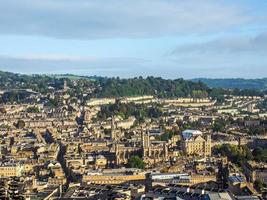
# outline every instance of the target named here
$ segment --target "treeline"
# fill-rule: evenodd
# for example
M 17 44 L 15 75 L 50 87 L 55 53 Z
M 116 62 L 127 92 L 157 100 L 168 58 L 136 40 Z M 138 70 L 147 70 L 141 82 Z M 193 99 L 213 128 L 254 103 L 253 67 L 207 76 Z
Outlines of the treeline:
M 136 119 L 138 123 L 144 122 L 145 118 L 149 117 L 150 118 L 157 118 L 163 115 L 163 112 L 161 106 L 157 104 L 152 104 L 151 106 L 147 106 L 142 104 L 136 104 L 132 103 L 128 104 L 115 103 L 117 104 L 103 106 L 102 105 L 101 110 L 98 114 L 98 120 L 105 120 L 112 117 L 113 116 L 120 116 L 124 119 L 126 119 L 130 117 L 130 116 L 134 116 Z
M 208 96 L 209 89 L 206 85 L 201 82 L 194 83 L 194 82 L 181 79 L 169 80 L 161 78 L 151 77 L 143 78 L 139 77 L 137 78 L 124 79 L 116 78 L 107 78 L 97 79 L 96 82 L 98 82 L 101 88 L 96 94 L 99 97 L 117 97 L 128 96 L 149 95 L 153 95 L 161 98 L 166 97 L 170 98 L 173 97 L 189 97 L 189 96 L 197 98 L 203 98 Z
M 235 163 L 241 166 L 243 164 L 248 161 L 253 160 L 260 162 L 267 162 L 267 149 L 264 149 L 260 147 L 255 148 L 253 151 L 249 151 L 251 150 L 246 146 L 239 146 L 228 144 L 224 144 L 222 145 L 214 146 L 213 153 L 218 155 L 227 156 L 231 162 Z
M 71 75 L 61 76 L 51 75 L 53 76 L 41 75 L 26 75 L 0 71 L 0 90 L 17 89 L 31 89 L 34 91 L 42 93 L 46 93 L 62 89 L 64 80 L 66 80 L 69 88 L 73 89 L 75 93 L 80 93 L 86 88 L 82 88 L 92 86 L 96 88 L 96 89 L 93 95 L 96 97 L 119 97 L 128 96 L 151 95 L 159 97 L 186 97 L 201 98 L 208 97 L 210 91 L 206 85 L 200 82 L 195 83 L 191 81 L 187 81 L 182 79 L 168 80 L 161 78 L 150 77 L 144 78 L 141 77 L 137 78 L 124 79 L 116 78 L 96 77 L 80 78 L 76 76 L 73 80 Z M 15 93 L 10 96 L 18 96 Z M 74 79 L 76 81 L 75 85 L 73 84 Z M 76 87 L 78 83 L 78 87 Z
M 83 98 L 83 94 L 88 92 L 88 88 L 93 88 L 94 92 L 89 94 L 88 98 L 95 97 L 122 97 L 129 96 L 152 95 L 161 98 L 175 98 L 180 97 L 203 98 L 210 97 L 217 100 L 219 102 L 223 102 L 225 94 L 253 96 L 263 96 L 264 92 L 263 91 L 248 89 L 234 89 L 210 88 L 204 83 L 199 81 L 195 82 L 182 79 L 177 79 L 173 80 L 150 76 L 146 78 L 141 77 L 125 79 L 101 77 L 83 77 L 67 75 L 63 76 L 58 76 L 54 75 L 50 76 L 46 75 L 26 75 L 0 71 L 0 90 L 7 90 L 11 89 L 13 90 L 5 96 L 2 102 L 18 101 L 16 100 L 25 98 L 19 94 L 12 89 L 29 89 L 44 94 L 62 89 L 64 80 L 66 81 L 69 88 L 68 92 L 71 96 L 75 96 L 79 98 Z
M 267 90 L 267 78 L 257 79 L 243 79 L 239 78 L 233 79 L 215 79 L 202 78 L 198 79 L 193 79 L 193 81 L 199 81 L 203 82 L 209 86 L 213 88 L 213 87 L 220 88 L 224 88 L 233 89 L 237 88 L 240 89 L 246 89 L 263 90 Z
M 177 79 L 173 80 L 165 79 L 157 77 L 150 77 L 144 78 L 142 77 L 126 79 L 114 78 L 102 78 L 98 77 L 94 82 L 100 86 L 98 90 L 96 90 L 95 97 L 116 97 L 131 96 L 148 95 L 152 95 L 161 98 L 189 97 L 196 98 L 203 98 L 210 97 L 217 100 L 219 102 L 224 102 L 224 95 L 252 96 L 263 96 L 266 92 L 258 90 L 252 89 L 236 89 L 214 88 L 210 88 L 204 83 L 199 81 L 195 82 L 182 79 Z
M 258 89 L 259 90 L 255 89 L 233 89 L 235 90 L 231 90 L 231 94 L 233 95 L 242 96 L 265 96 L 263 95 L 267 94 L 267 89 L 266 91 L 262 91 Z
M 73 97 L 82 98 L 84 94 L 88 92 L 88 88 L 96 87 L 94 81 L 82 77 L 79 79 L 71 79 L 67 77 L 60 77 L 62 76 L 57 77 L 54 75 L 49 76 L 47 75 L 28 75 L 5 72 L 0 71 L 0 90 L 6 90 L 6 92 L 2 95 L 0 99 L 0 103 L 13 103 L 15 102 L 20 103 L 27 99 L 31 93 L 26 91 L 25 89 L 30 89 L 34 91 L 39 93 L 44 94 L 52 93 L 59 90 L 63 90 L 64 82 L 65 80 L 69 89 L 66 93 Z M 53 100 L 51 98 L 51 105 L 57 106 L 59 102 L 57 99 Z
M 52 88 L 56 89 L 54 90 L 62 89 L 63 83 L 63 79 L 60 79 L 48 76 L 42 75 L 26 75 L 0 71 L 0 86 L 1 90 L 18 89 L 31 89 L 34 91 L 42 93 L 46 93 L 52 90 L 50 89 Z M 11 95 L 17 95 L 15 93 Z

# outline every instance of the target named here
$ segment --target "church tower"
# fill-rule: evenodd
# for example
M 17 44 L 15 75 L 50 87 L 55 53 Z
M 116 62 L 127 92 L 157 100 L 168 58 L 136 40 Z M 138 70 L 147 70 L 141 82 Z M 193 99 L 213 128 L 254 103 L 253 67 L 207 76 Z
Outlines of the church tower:
M 148 130 L 144 131 L 143 129 L 142 131 L 142 135 L 141 133 L 142 140 L 143 156 L 146 157 L 148 156 L 149 158 L 150 154 L 150 135 Z
M 117 139 L 116 131 L 115 130 L 116 126 L 115 125 L 115 121 L 114 116 L 112 116 L 111 123 L 111 139 L 112 141 L 116 141 Z
M 67 91 L 68 89 L 67 82 L 68 81 L 64 80 L 63 87 L 63 91 Z

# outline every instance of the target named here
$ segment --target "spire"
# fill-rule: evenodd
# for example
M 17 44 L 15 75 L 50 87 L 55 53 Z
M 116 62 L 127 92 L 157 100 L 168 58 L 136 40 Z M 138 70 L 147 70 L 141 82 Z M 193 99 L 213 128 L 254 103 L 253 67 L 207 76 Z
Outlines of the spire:
M 115 121 L 114 116 L 112 116 L 111 123 L 111 138 L 112 140 L 116 140 L 117 139 L 115 131 Z

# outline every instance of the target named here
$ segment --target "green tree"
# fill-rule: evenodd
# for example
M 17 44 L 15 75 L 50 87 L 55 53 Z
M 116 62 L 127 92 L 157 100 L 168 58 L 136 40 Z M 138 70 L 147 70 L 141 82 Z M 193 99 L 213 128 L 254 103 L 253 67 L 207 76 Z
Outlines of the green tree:
M 225 120 L 219 119 L 215 121 L 213 125 L 213 131 L 216 132 L 224 132 L 225 131 L 225 127 L 227 124 Z
M 34 106 L 27 108 L 27 112 L 32 113 L 36 113 L 40 112 L 39 108 L 35 106 Z
M 16 127 L 19 129 L 21 129 L 25 127 L 25 122 L 22 120 L 18 120 L 17 124 L 16 122 Z
M 252 156 L 253 155 L 255 160 L 261 162 L 267 162 L 267 149 L 264 149 L 260 147 L 255 148 L 252 152 Z
M 261 191 L 265 188 L 267 188 L 267 183 L 262 182 L 262 181 L 257 180 L 254 182 L 255 188 L 259 191 Z
M 138 156 L 132 156 L 129 161 L 129 166 L 133 168 L 145 169 L 143 168 L 145 168 L 145 162 Z
M 253 159 L 253 156 L 250 150 L 247 146 L 240 146 L 228 144 L 222 144 L 224 145 L 219 145 L 214 147 L 213 152 L 216 154 L 220 154 L 223 156 L 227 156 L 231 162 L 241 165 L 247 161 Z

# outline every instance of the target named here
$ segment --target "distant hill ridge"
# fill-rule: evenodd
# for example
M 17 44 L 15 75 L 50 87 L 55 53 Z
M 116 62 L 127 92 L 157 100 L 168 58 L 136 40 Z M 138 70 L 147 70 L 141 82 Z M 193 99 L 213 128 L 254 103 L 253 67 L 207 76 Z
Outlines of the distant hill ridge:
M 83 76 L 68 74 L 27 75 L 0 71 L 0 90 L 13 89 L 30 89 L 42 93 L 46 93 L 54 90 L 62 89 L 63 83 L 63 79 L 67 81 L 69 87 L 73 90 L 82 92 L 85 82 L 87 86 L 91 85 L 95 87 L 96 89 L 92 96 L 101 97 L 120 97 L 127 96 L 150 95 L 161 97 L 186 97 L 190 96 L 195 97 L 207 97 L 210 91 L 209 87 L 200 82 L 194 82 L 182 79 L 177 79 L 173 80 L 150 76 L 145 78 L 141 77 L 131 78 L 113 78 L 93 76 Z M 75 80 L 83 80 L 81 84 L 75 86 L 71 83 L 70 79 Z
M 241 79 L 203 79 L 185 80 L 181 78 L 177 79 L 166 79 L 158 77 L 149 76 L 145 78 L 141 77 L 131 78 L 114 78 L 94 76 L 82 76 L 69 74 L 41 75 L 26 75 L 0 71 L 0 90 L 15 89 L 31 89 L 34 91 L 45 94 L 51 92 L 62 89 L 64 80 L 66 81 L 70 90 L 67 92 L 81 96 L 88 87 L 94 88 L 94 92 L 90 93 L 90 97 L 120 97 L 129 96 L 152 95 L 161 98 L 173 98 L 182 97 L 203 98 L 210 97 L 213 99 L 223 99 L 223 95 L 227 94 L 251 96 L 262 96 L 267 93 L 266 85 L 267 79 L 257 79 L 253 80 Z M 226 88 L 241 88 L 231 91 Z M 71 80 L 76 80 L 74 84 Z M 15 96 L 18 94 L 13 94 L 11 95 Z
M 236 89 L 234 88 L 243 89 L 252 89 L 263 90 L 267 90 L 267 78 L 256 79 L 252 79 L 234 78 L 224 78 L 220 79 L 202 78 L 195 78 L 197 79 L 192 79 L 192 81 L 196 82 L 200 81 L 208 85 L 209 87 L 213 88 L 217 88 Z

